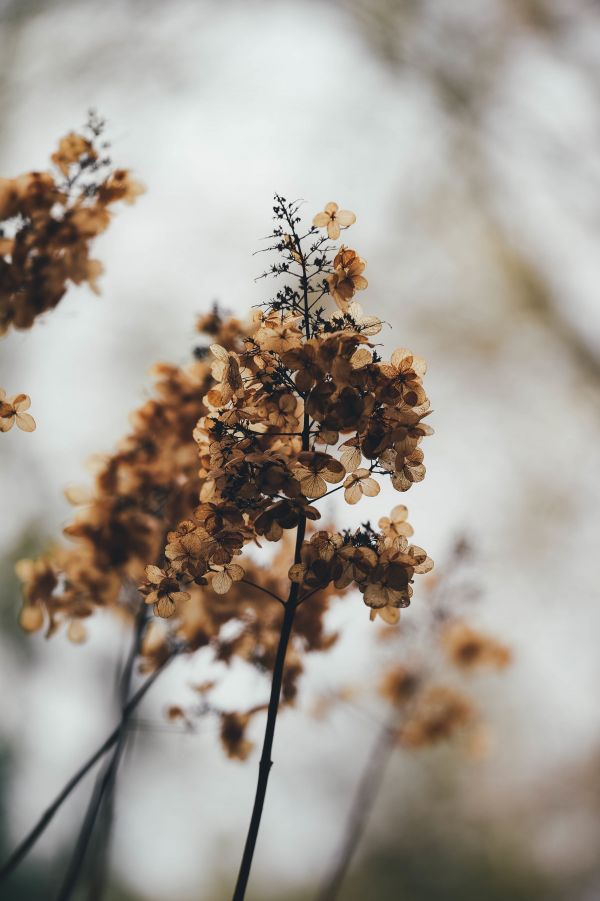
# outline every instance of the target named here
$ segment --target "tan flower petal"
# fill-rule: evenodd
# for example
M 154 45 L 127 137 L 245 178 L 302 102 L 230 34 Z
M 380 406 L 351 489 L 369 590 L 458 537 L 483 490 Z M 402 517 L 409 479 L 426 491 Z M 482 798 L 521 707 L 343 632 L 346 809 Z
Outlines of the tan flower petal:
M 360 484 L 362 492 L 367 496 L 372 497 L 377 495 L 380 491 L 380 487 L 376 480 L 372 478 L 367 478 L 362 480 Z
M 350 226 L 356 222 L 356 215 L 352 212 L 348 210 L 340 210 L 336 212 L 336 218 L 339 223 L 342 227 L 346 228 Z
M 19 618 L 19 622 L 21 627 L 25 632 L 32 633 L 40 630 L 44 624 L 44 613 L 42 607 L 38 604 L 27 604 L 22 609 Z
M 321 497 L 327 492 L 327 485 L 325 481 L 320 475 L 311 474 L 310 475 L 302 479 L 300 483 L 302 491 L 307 498 L 316 498 Z
M 16 423 L 18 427 L 22 430 L 26 432 L 31 432 L 35 430 L 36 426 L 35 420 L 33 418 L 30 414 L 18 412 L 16 416 Z
M 168 596 L 161 596 L 155 604 L 154 607 L 154 614 L 162 618 L 169 618 L 175 613 L 176 607 L 176 603 Z
M 344 496 L 347 503 L 351 504 L 355 504 L 359 502 L 362 496 L 362 492 L 359 483 L 351 478 L 353 480 L 345 484 Z
M 226 567 L 226 569 L 230 577 L 234 582 L 242 580 L 245 574 L 245 572 L 242 566 L 238 564 L 231 564 Z
M 212 579 L 212 589 L 218 594 L 225 594 L 231 587 L 233 583 L 233 580 L 225 569 L 224 571 L 215 572 Z
M 19 394 L 12 399 L 12 403 L 14 407 L 17 412 L 23 412 L 30 408 L 31 402 L 29 396 L 23 394 Z
M 164 579 L 166 575 L 162 569 L 154 565 L 147 565 L 145 568 L 146 577 L 149 582 L 153 584 L 159 584 Z
M 335 219 L 331 219 L 327 227 L 328 237 L 332 240 L 338 240 L 340 236 L 340 227 Z
M 70 642 L 77 644 L 80 644 L 85 642 L 87 638 L 87 631 L 81 620 L 71 620 L 67 630 L 67 636 Z
M 387 606 L 378 610 L 379 616 L 387 623 L 391 625 L 395 625 L 399 622 L 401 614 L 399 608 L 394 607 L 390 606 Z

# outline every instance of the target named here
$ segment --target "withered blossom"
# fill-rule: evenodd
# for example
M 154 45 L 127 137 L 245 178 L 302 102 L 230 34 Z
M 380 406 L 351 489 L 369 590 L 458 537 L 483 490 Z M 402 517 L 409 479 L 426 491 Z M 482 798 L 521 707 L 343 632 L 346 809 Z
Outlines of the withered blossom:
M 56 307 L 66 292 L 69 284 L 79 285 L 85 282 L 98 294 L 98 279 L 102 272 L 102 263 L 90 257 L 91 242 L 107 228 L 111 221 L 113 204 L 120 201 L 131 204 L 145 190 L 126 169 L 114 170 L 106 152 L 106 143 L 98 142 L 104 124 L 92 114 L 85 129 L 89 136 L 72 132 L 64 137 L 51 157 L 52 167 L 49 171 L 31 172 L 12 178 L 0 178 L 0 336 L 12 328 L 29 329 L 37 317 Z
M 354 213 L 348 210 L 340 210 L 337 203 L 330 202 L 325 205 L 324 211 L 316 214 L 313 219 L 313 226 L 327 229 L 328 237 L 332 240 L 338 240 L 340 236 L 340 232 L 341 228 L 346 228 L 352 225 L 356 221 L 356 217 Z
M 9 398 L 6 394 L 5 390 L 0 388 L 0 432 L 7 432 L 16 424 L 19 429 L 28 432 L 34 431 L 36 427 L 35 419 L 27 412 L 31 404 L 29 396 L 25 394 L 19 394 Z

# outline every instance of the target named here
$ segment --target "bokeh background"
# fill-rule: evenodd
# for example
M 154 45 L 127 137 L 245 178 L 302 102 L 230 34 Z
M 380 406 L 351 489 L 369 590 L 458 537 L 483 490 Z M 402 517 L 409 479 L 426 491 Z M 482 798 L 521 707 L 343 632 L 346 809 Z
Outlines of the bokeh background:
M 470 538 L 479 597 L 473 620 L 510 644 L 516 659 L 509 674 L 480 681 L 477 692 L 492 734 L 490 754 L 476 764 L 451 749 L 396 756 L 341 899 L 600 899 L 600 701 L 598 533 L 600 495 L 600 7 L 592 0 L 261 0 L 64 0 L 0 2 L 0 173 L 5 177 L 44 167 L 58 137 L 83 123 L 91 106 L 108 119 L 114 159 L 145 181 L 149 191 L 134 208 L 122 210 L 94 250 L 105 265 L 101 298 L 74 287 L 56 310 L 28 332 L 11 334 L 0 344 L 0 385 L 32 395 L 38 428 L 30 437 L 13 429 L 0 446 L 0 847 L 3 857 L 114 721 L 114 670 L 127 640 L 118 623 L 96 618 L 87 645 L 20 636 L 14 562 L 56 540 L 70 513 L 62 489 L 88 479 L 84 461 L 93 453 L 109 451 L 128 427 L 128 413 L 148 396 L 153 361 L 185 362 L 194 344 L 194 318 L 215 300 L 241 315 L 270 288 L 255 280 L 262 259 L 251 256 L 270 227 L 272 194 L 305 198 L 309 217 L 332 198 L 358 214 L 351 241 L 368 261 L 369 290 L 360 301 L 392 324 L 381 336 L 388 350 L 402 344 L 427 358 L 436 436 L 426 441 L 427 478 L 406 496 L 417 541 L 428 549 L 441 572 L 459 535 Z M 113 901 L 226 899 L 237 867 L 254 791 L 257 754 L 243 765 L 224 759 L 213 724 L 200 721 L 188 732 L 164 721 L 165 704 L 188 701 L 193 664 L 182 662 L 162 678 L 143 707 L 118 784 L 109 898 Z M 252 899 L 311 899 L 339 839 L 355 782 L 376 738 L 374 722 L 350 705 L 337 705 L 319 722 L 310 715 L 310 698 L 351 681 L 369 683 L 377 678 L 373 631 L 357 598 L 331 613 L 345 635 L 335 651 L 310 664 L 304 683 L 305 702 L 282 716 L 252 886 Z M 89 779 L 59 815 L 2 898 L 35 901 L 52 896 L 92 786 Z M 398 500 L 388 489 L 355 516 L 378 515 Z

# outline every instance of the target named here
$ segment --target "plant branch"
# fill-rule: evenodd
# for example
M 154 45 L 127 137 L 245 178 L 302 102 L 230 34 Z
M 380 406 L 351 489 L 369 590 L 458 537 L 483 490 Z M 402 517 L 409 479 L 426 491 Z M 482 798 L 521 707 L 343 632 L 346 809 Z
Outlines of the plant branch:
M 261 591 L 275 600 L 285 607 L 287 602 L 277 594 L 262 586 L 246 578 L 242 578 L 240 581 L 256 589 Z
M 103 756 L 111 749 L 118 739 L 123 724 L 127 724 L 132 714 L 159 675 L 178 653 L 177 649 L 167 657 L 145 681 L 131 698 L 123 710 L 120 722 L 107 738 L 70 779 L 49 806 L 32 829 L 16 848 L 0 870 L 0 881 L 9 876 L 26 856 L 36 843 L 63 804 L 80 782 Z
M 105 798 L 109 798 L 113 788 L 118 767 L 120 763 L 127 739 L 127 730 L 123 716 L 131 686 L 135 661 L 139 651 L 148 616 L 148 609 L 142 599 L 136 618 L 134 631 L 130 649 L 124 667 L 120 685 L 121 707 L 122 715 L 113 753 L 103 775 L 98 780 L 92 793 L 74 850 L 68 866 L 64 881 L 56 897 L 56 901 L 69 901 L 78 882 L 99 813 Z
M 397 741 L 398 731 L 397 713 L 390 722 L 382 726 L 374 747 L 369 755 L 367 764 L 362 773 L 350 812 L 342 842 L 334 859 L 333 864 L 322 885 L 316 901 L 335 901 L 362 835 L 374 804 L 386 769 Z
M 254 803 L 249 827 L 232 901 L 244 901 L 249 878 L 265 800 L 269 776 L 273 762 L 271 758 L 276 723 L 280 701 L 286 655 L 298 603 L 300 584 L 292 581 L 285 607 L 274 667 L 263 743 L 259 765 L 259 771 Z M 304 327 L 306 340 L 310 339 L 309 289 L 305 259 L 293 219 L 284 204 L 282 204 L 301 262 L 303 273 L 302 281 L 304 312 Z M 305 515 L 300 515 L 297 527 L 294 556 L 294 563 L 300 563 L 307 522 Z M 311 421 L 305 408 L 303 416 L 302 443 L 303 452 L 309 449 Z M 278 202 L 282 202 L 278 196 Z

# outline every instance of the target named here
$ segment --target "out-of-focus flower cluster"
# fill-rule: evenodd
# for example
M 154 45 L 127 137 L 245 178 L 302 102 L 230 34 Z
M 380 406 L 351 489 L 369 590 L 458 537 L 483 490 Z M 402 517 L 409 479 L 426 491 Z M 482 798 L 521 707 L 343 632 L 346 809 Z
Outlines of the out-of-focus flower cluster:
M 381 727 L 394 744 L 405 749 L 421 749 L 461 738 L 466 755 L 476 759 L 485 755 L 489 748 L 489 727 L 473 694 L 470 677 L 488 671 L 502 672 L 511 662 L 512 654 L 509 648 L 495 637 L 471 625 L 471 603 L 480 592 L 464 574 L 474 557 L 471 546 L 461 539 L 456 545 L 440 577 L 426 579 L 420 616 L 403 623 L 400 629 L 379 632 L 379 651 L 384 650 L 384 661 L 378 660 L 377 667 L 381 675 L 369 684 L 347 684 L 319 695 L 313 712 L 320 719 L 333 707 L 343 703 L 360 707 L 360 699 L 375 688 L 379 703 L 383 698 L 388 708 L 381 721 Z M 398 528 L 407 529 L 403 508 L 396 508 L 392 520 Z
M 30 172 L 11 179 L 0 178 L 0 336 L 11 328 L 28 329 L 39 315 L 57 306 L 71 283 L 78 285 L 86 281 L 97 294 L 102 265 L 98 260 L 90 258 L 90 243 L 110 224 L 112 204 L 121 200 L 131 204 L 144 189 L 126 169 L 115 169 L 107 155 L 107 144 L 100 139 L 104 123 L 92 114 L 83 134 L 71 133 L 63 138 L 51 159 L 53 166 L 48 171 Z

